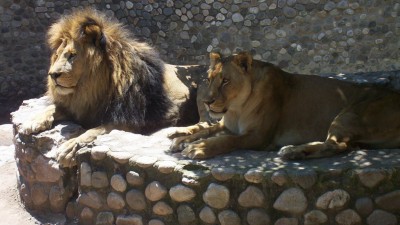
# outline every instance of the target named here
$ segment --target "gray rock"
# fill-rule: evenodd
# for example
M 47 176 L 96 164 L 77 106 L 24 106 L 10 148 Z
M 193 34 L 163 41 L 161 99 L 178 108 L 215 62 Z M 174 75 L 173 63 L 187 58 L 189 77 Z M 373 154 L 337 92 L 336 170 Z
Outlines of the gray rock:
M 44 186 L 42 184 L 38 183 L 39 184 L 34 184 L 31 188 L 31 193 L 32 201 L 35 206 L 40 206 L 45 203 L 48 199 L 48 195 L 46 190 Z
M 240 225 L 241 223 L 240 217 L 233 211 L 231 210 L 224 210 L 218 214 L 218 218 L 221 225 Z
M 57 182 L 64 174 L 64 172 L 59 167 L 58 163 L 55 161 L 51 159 L 46 158 L 41 155 L 40 155 L 31 163 L 31 167 L 34 172 L 36 176 L 36 180 L 40 182 Z
M 220 181 L 226 181 L 232 178 L 236 173 L 236 171 L 232 168 L 213 168 L 211 171 L 211 173 L 215 179 L 219 180 Z
M 79 169 L 80 177 L 80 184 L 81 186 L 85 186 L 90 187 L 92 182 L 91 180 L 91 176 L 92 172 L 91 168 L 89 164 L 85 162 L 82 162 L 80 165 L 80 171 Z
M 126 8 L 130 10 L 131 9 L 132 9 L 134 5 L 133 4 L 131 1 L 126 1 L 125 4 Z
M 236 23 L 241 22 L 245 19 L 244 18 L 240 13 L 234 13 L 232 16 L 232 21 Z
M 95 160 L 103 160 L 106 156 L 107 152 L 111 150 L 106 146 L 94 146 L 91 150 L 91 158 L 93 158 Z
M 281 218 L 277 220 L 276 221 L 274 225 L 297 225 L 299 224 L 298 219 L 294 218 Z
M 129 171 L 126 175 L 126 179 L 129 184 L 133 186 L 139 186 L 143 185 L 144 181 L 144 180 L 137 172 L 133 171 Z
M 400 190 L 397 190 L 378 197 L 375 199 L 375 203 L 382 209 L 393 212 L 400 212 Z
M 224 208 L 228 204 L 230 196 L 230 192 L 228 188 L 222 185 L 214 184 L 216 183 L 211 183 L 208 187 L 206 191 L 203 195 L 203 200 L 210 206 L 214 208 L 220 209 Z
M 319 210 L 312 210 L 304 215 L 304 224 L 307 225 L 314 225 L 323 224 L 327 222 L 328 220 L 328 216 L 327 218 L 326 214 Z
M 242 207 L 262 207 L 265 203 L 265 197 L 262 191 L 258 188 L 254 186 L 249 186 L 239 195 L 238 202 Z
M 291 178 L 293 182 L 301 186 L 302 188 L 307 189 L 312 187 L 315 183 L 317 179 L 317 175 L 315 171 L 313 170 L 295 170 L 297 171 L 292 171 L 289 173 L 289 177 Z
M 361 218 L 355 211 L 351 209 L 348 209 L 341 212 L 336 215 L 335 220 L 339 225 L 353 225 L 360 224 L 362 220 L 361 219 Z
M 139 215 L 119 215 L 116 219 L 116 225 L 143 225 L 143 220 L 141 216 Z
M 109 186 L 109 182 L 107 176 L 108 175 L 104 172 L 101 172 L 97 171 L 92 173 L 92 186 L 96 188 L 105 188 Z
M 288 18 L 293 18 L 297 15 L 297 11 L 293 8 L 289 7 L 284 7 L 283 10 L 283 14 Z
M 157 219 L 153 219 L 149 221 L 148 225 L 164 225 L 166 224 L 162 221 Z
M 367 216 L 368 215 L 372 212 L 374 208 L 373 201 L 368 197 L 363 197 L 365 198 L 360 198 L 356 200 L 355 205 L 355 209 L 356 207 L 357 212 L 363 216 Z
M 167 203 L 163 201 L 159 201 L 161 202 L 157 202 L 153 207 L 153 213 L 157 214 L 158 215 L 164 216 L 171 215 L 173 213 L 173 209 Z
M 264 173 L 258 169 L 254 168 L 247 171 L 244 175 L 245 180 L 251 183 L 261 183 L 264 179 Z
M 302 190 L 298 188 L 289 188 L 282 192 L 273 205 L 274 208 L 280 211 L 296 214 L 298 214 L 302 213 L 306 210 L 307 206 L 308 205 L 307 200 Z
M 260 209 L 251 209 L 247 214 L 246 218 L 249 225 L 269 225 L 271 221 L 269 216 L 264 210 Z
M 119 194 L 115 192 L 112 192 L 108 194 L 107 199 L 107 205 L 112 209 L 117 210 L 121 209 L 125 206 L 125 202 L 122 196 Z
M 192 200 L 196 195 L 195 191 L 194 190 L 183 185 L 178 184 L 170 189 L 169 192 L 171 199 L 177 202 L 184 202 Z
M 367 187 L 371 188 L 376 187 L 379 183 L 385 179 L 386 175 L 385 171 L 379 169 L 371 168 L 365 168 L 367 169 L 358 170 L 356 171 L 359 178 L 362 184 Z
M 147 186 L 145 190 L 145 196 L 151 201 L 157 201 L 163 198 L 167 194 L 167 190 L 162 184 L 157 181 L 154 181 L 147 185 Z
M 177 165 L 177 163 L 173 161 L 160 161 L 155 164 L 155 165 L 161 173 L 168 174 L 174 171 L 174 170 Z
M 187 205 L 181 205 L 177 208 L 177 212 L 179 224 L 191 224 L 196 221 L 196 217 L 194 212 L 192 208 Z
M 395 215 L 392 214 L 382 210 L 377 209 L 372 212 L 372 214 L 367 217 L 367 224 L 370 225 L 397 225 L 398 223 L 398 221 Z
M 316 204 L 317 208 L 324 209 L 340 209 L 344 207 L 349 201 L 350 199 L 350 195 L 345 191 L 341 189 L 335 189 L 337 190 L 327 192 L 320 196 L 317 200 Z
M 93 211 L 89 208 L 88 207 L 84 207 L 81 212 L 80 215 L 80 219 L 82 222 L 86 222 L 88 223 L 92 221 L 94 216 L 94 215 Z
M 331 11 L 336 8 L 336 4 L 334 2 L 330 1 L 328 1 L 324 6 L 324 10 L 329 11 Z
M 126 201 L 129 206 L 134 210 L 140 211 L 146 209 L 147 205 L 145 197 L 143 193 L 137 190 L 132 189 L 126 193 Z
M 49 200 L 51 208 L 54 212 L 64 212 L 65 207 L 66 203 L 68 200 L 67 196 L 64 194 L 66 193 L 64 188 L 62 187 L 56 186 L 52 186 L 49 193 Z
M 113 225 L 114 223 L 114 216 L 112 212 L 101 212 L 97 215 L 96 220 L 96 225 Z
M 87 193 L 82 193 L 78 196 L 77 201 L 80 204 L 90 207 L 94 209 L 100 209 L 103 205 L 103 201 L 96 191 L 91 191 Z
M 280 186 L 281 186 L 287 183 L 288 181 L 288 176 L 286 172 L 282 170 L 281 170 L 274 172 L 271 177 L 271 179 L 272 181 Z
M 124 178 L 121 175 L 117 174 L 116 174 L 111 177 L 111 185 L 113 189 L 119 192 L 123 192 L 125 191 L 127 187 L 127 183 Z
M 210 224 L 215 224 L 217 219 L 215 214 L 211 208 L 206 206 L 200 211 L 199 216 L 199 218 L 204 222 Z

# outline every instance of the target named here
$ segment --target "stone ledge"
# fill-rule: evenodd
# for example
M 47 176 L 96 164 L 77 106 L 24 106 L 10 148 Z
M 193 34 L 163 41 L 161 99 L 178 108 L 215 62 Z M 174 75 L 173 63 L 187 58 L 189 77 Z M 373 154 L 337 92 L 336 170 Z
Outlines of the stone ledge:
M 329 158 L 303 161 L 282 161 L 275 152 L 240 151 L 206 160 L 199 161 L 186 159 L 179 154 L 171 154 L 165 151 L 171 142 L 165 136 L 175 128 L 165 129 L 150 136 L 145 136 L 114 130 L 110 134 L 101 136 L 90 146 L 81 149 L 78 153 L 78 169 L 60 169 L 54 158 L 57 146 L 65 140 L 82 132 L 82 128 L 72 123 L 57 124 L 53 129 L 36 135 L 26 136 L 18 133 L 18 126 L 47 104 L 44 98 L 26 101 L 19 111 L 13 114 L 17 165 L 19 169 L 19 190 L 26 207 L 33 209 L 66 213 L 70 219 L 78 219 L 81 224 L 221 224 L 225 225 L 246 224 L 252 225 L 285 224 L 366 224 L 370 225 L 395 224 L 400 223 L 400 150 L 359 150 Z

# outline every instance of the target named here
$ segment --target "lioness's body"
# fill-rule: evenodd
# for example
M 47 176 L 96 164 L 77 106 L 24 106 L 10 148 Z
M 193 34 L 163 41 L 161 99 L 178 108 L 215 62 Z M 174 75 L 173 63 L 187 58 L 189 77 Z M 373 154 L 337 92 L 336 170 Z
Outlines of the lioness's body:
M 307 158 L 328 156 L 355 147 L 378 148 L 400 148 L 400 94 L 395 92 L 375 87 L 355 84 L 332 79 L 309 75 L 300 75 L 288 73 L 271 64 L 251 59 L 250 55 L 244 53 L 226 58 L 214 53 L 211 57 L 211 64 L 209 72 L 210 83 L 208 90 L 208 96 L 204 101 L 208 105 L 211 114 L 223 115 L 222 121 L 215 125 L 202 130 L 192 135 L 175 139 L 171 150 L 179 150 L 180 144 L 193 142 L 186 147 L 183 153 L 193 158 L 205 158 L 237 149 L 261 149 L 275 150 L 281 147 L 280 155 L 287 158 Z M 192 142 L 201 138 L 207 139 Z
M 47 95 L 53 102 L 46 111 L 39 115 L 22 129 L 26 133 L 32 133 L 42 131 L 50 128 L 54 121 L 66 119 L 74 120 L 88 130 L 78 137 L 68 140 L 59 147 L 58 160 L 62 166 L 73 166 L 75 153 L 79 147 L 95 140 L 98 135 L 107 133 L 114 129 L 120 129 L 143 134 L 147 134 L 163 127 L 195 123 L 199 120 L 196 103 L 196 93 L 198 85 L 203 80 L 202 75 L 206 73 L 206 68 L 202 66 L 175 66 L 164 63 L 157 51 L 146 43 L 137 41 L 133 35 L 121 24 L 109 18 L 105 14 L 93 9 L 74 10 L 70 15 L 64 16 L 51 26 L 48 32 L 48 43 L 52 53 L 47 85 L 48 89 Z

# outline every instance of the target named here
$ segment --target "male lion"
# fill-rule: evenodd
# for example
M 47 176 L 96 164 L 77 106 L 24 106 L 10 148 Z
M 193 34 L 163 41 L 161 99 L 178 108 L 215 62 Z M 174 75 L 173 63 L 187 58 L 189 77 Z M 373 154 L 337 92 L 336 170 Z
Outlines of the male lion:
M 196 92 L 197 84 L 202 80 L 201 76 L 187 76 L 191 74 L 206 74 L 206 68 L 199 66 L 185 67 L 165 64 L 154 49 L 145 43 L 138 42 L 129 31 L 119 23 L 108 19 L 106 15 L 93 9 L 76 10 L 70 14 L 59 19 L 48 31 L 48 43 L 52 51 L 51 62 L 48 74 L 48 89 L 47 94 L 54 104 L 49 106 L 45 112 L 23 127 L 25 133 L 36 133 L 50 128 L 55 120 L 72 119 L 89 129 L 85 133 L 62 144 L 59 149 L 58 160 L 62 166 L 69 167 L 75 164 L 74 156 L 80 145 L 92 142 L 99 135 L 107 133 L 114 129 L 120 129 L 143 134 L 147 134 L 164 127 L 172 125 L 180 125 L 198 122 L 199 116 L 196 110 Z M 199 120 L 203 120 L 203 112 Z
M 194 128 L 198 129 L 194 134 L 175 138 L 170 150 L 177 151 L 184 149 L 182 153 L 191 158 L 206 158 L 238 149 L 260 149 L 273 150 L 280 146 L 279 155 L 287 159 L 299 159 L 325 157 L 358 147 L 369 148 L 400 148 L 400 94 L 395 92 L 375 87 L 354 84 L 332 79 L 309 75 L 300 75 L 288 73 L 271 64 L 255 60 L 247 53 L 242 53 L 224 58 L 219 53 L 210 53 L 211 61 L 208 76 L 209 80 L 208 95 L 204 100 L 212 116 L 224 116 L 220 122 L 207 128 L 190 127 L 187 132 Z

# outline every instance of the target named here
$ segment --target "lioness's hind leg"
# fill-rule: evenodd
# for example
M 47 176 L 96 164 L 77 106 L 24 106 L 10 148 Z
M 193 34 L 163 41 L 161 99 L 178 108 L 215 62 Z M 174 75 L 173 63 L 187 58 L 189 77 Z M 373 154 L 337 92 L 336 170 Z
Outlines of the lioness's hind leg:
M 278 154 L 285 159 L 300 159 L 319 158 L 331 156 L 339 153 L 344 151 L 348 149 L 347 143 L 343 142 L 337 142 L 330 140 L 323 142 L 313 142 L 301 145 L 294 146 L 292 145 L 286 146 L 281 148 Z
M 349 144 L 354 141 L 353 138 L 361 133 L 363 127 L 360 120 L 358 115 L 350 111 L 344 111 L 337 116 L 332 123 L 328 131 L 328 136 L 325 142 L 313 142 L 305 144 L 294 146 L 292 145 L 281 148 L 278 154 L 282 157 L 286 159 L 298 159 L 319 158 L 331 156 L 350 149 Z

